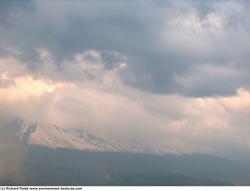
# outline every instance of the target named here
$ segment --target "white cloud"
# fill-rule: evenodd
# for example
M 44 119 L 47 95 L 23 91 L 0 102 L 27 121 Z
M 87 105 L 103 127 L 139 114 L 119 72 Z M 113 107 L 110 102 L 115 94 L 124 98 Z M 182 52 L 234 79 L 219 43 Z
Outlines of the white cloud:
M 242 19 L 245 15 L 244 5 L 240 2 L 230 1 L 215 2 L 211 1 L 211 9 L 208 13 L 201 15 L 199 8 L 192 6 L 192 3 L 185 2 L 174 4 L 174 9 L 168 11 L 164 20 L 164 28 L 162 32 L 162 36 L 167 47 L 171 47 L 172 50 L 178 51 L 180 55 L 185 55 L 189 57 L 193 56 L 207 58 L 217 58 L 219 57 L 239 59 L 243 56 L 249 53 L 249 44 L 245 43 L 249 40 L 248 29 L 244 24 L 237 26 L 233 21 L 236 17 Z
M 144 92 L 130 87 L 124 84 L 119 80 L 119 76 L 115 71 L 126 66 L 119 65 L 116 69 L 110 70 L 106 70 L 102 65 L 102 57 L 100 57 L 98 51 L 87 52 L 76 55 L 80 59 L 73 59 L 71 64 L 76 64 L 84 72 L 94 72 L 95 78 L 87 78 L 82 81 L 69 81 L 44 78 L 27 70 L 21 74 L 9 76 L 14 83 L 0 88 L 0 105 L 8 110 L 13 116 L 17 116 L 29 121 L 36 121 L 42 124 L 57 124 L 66 128 L 84 128 L 96 134 L 110 139 L 116 141 L 136 141 L 143 144 L 157 146 L 163 149 L 171 148 L 177 152 L 186 153 L 192 153 L 196 152 L 214 154 L 235 158 L 239 158 L 249 156 L 248 125 L 250 122 L 248 118 L 250 106 L 250 98 L 248 89 L 240 89 L 236 95 L 222 97 L 190 98 L 174 94 L 170 95 L 160 95 Z M 111 72 L 112 74 L 110 78 L 116 83 L 105 83 L 101 80 L 95 80 L 106 77 Z M 225 69 L 215 70 L 226 75 L 231 74 L 230 70 Z M 75 71 L 67 71 L 68 67 L 63 67 L 63 74 L 71 73 L 73 75 Z M 13 73 L 16 68 L 9 69 L 9 73 Z M 54 71 L 58 76 L 61 76 L 60 71 Z M 235 156 L 233 152 L 239 152 L 240 156 Z M 93 62 L 94 67 L 86 67 Z M 91 59 L 85 60 L 86 55 L 91 57 Z M 70 59 L 64 62 L 70 63 Z M 16 62 L 15 65 L 23 65 Z M 4 74 L 2 78 L 7 78 Z

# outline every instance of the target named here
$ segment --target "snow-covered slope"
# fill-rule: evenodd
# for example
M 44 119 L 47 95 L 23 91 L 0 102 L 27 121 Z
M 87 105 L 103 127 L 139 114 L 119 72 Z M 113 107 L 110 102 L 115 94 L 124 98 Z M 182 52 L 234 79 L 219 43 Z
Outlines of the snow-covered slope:
M 35 145 L 41 145 L 46 146 L 52 148 L 65 148 L 84 151 L 109 152 L 117 152 L 140 153 L 163 154 L 166 153 L 159 150 L 159 149 L 147 147 L 142 145 L 131 143 L 112 143 L 104 139 L 91 134 L 84 130 L 74 129 L 66 129 L 59 127 L 55 125 L 47 126 L 40 126 L 36 123 L 32 124 L 28 124 L 19 119 L 12 123 L 12 129 L 15 130 L 17 136 L 20 140 L 26 144 Z

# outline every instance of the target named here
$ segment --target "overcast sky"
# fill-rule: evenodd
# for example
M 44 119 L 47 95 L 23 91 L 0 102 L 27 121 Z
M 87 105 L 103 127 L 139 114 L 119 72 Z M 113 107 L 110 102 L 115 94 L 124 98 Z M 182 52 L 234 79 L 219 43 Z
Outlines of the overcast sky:
M 30 0 L 16 1 L 2 0 L 0 4 L 0 119 L 6 119 L 1 128 L 8 124 L 7 119 L 21 118 L 30 122 L 36 122 L 42 125 L 56 124 L 64 128 L 83 128 L 99 136 L 113 140 L 127 142 L 131 141 L 159 147 L 163 150 L 170 150 L 177 153 L 207 153 L 232 158 L 249 159 L 250 155 L 250 66 L 249 62 L 250 48 L 250 1 L 206 1 L 200 0 L 186 1 L 140 0 L 130 1 L 108 0 L 104 1 L 92 0 L 82 1 L 44 0 L 40 1 Z

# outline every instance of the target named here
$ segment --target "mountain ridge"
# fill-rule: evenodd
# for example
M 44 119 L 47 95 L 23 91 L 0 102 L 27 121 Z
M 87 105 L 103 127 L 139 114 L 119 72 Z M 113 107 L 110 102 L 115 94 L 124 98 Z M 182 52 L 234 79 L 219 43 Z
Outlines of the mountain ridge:
M 49 126 L 42 126 L 37 123 L 28 123 L 20 119 L 16 119 L 11 126 L 15 133 L 18 139 L 23 143 L 29 145 L 39 145 L 46 146 L 50 148 L 65 148 L 75 150 L 85 151 L 108 152 L 113 152 L 136 153 L 142 153 L 162 155 L 170 153 L 173 154 L 178 154 L 171 150 L 164 150 L 147 146 L 134 143 L 122 143 L 112 142 L 100 137 L 94 135 L 85 130 L 81 129 L 66 129 L 58 126 L 54 124 Z

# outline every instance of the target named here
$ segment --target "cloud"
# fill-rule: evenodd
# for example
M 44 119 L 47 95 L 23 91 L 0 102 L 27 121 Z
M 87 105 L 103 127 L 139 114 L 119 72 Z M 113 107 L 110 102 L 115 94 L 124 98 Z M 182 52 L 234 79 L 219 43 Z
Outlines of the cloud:
M 0 118 L 4 120 L 0 129 L 2 145 L 15 145 L 13 141 L 8 142 L 3 136 L 9 134 L 6 128 L 12 120 L 18 117 L 30 122 L 37 122 L 42 125 L 57 124 L 65 128 L 82 128 L 116 142 L 135 142 L 181 153 L 208 153 L 233 158 L 249 158 L 249 96 L 249 34 L 249 3 L 245 1 L 137 1 L 133 2 L 115 1 L 102 2 L 98 1 L 77 1 L 73 3 L 68 1 L 34 1 L 22 3 L 4 1 L 0 3 L 0 37 Z M 23 161 L 21 153 L 19 161 Z
M 236 63 L 229 63 L 223 65 L 209 64 L 199 65 L 191 67 L 187 72 L 180 75 L 176 75 L 174 78 L 176 82 L 176 86 L 180 88 L 179 91 L 185 94 L 193 96 L 204 96 L 211 95 L 209 96 L 228 95 L 234 95 L 238 90 L 232 91 L 235 87 L 239 88 L 248 86 L 246 82 L 248 81 L 247 72 L 238 69 Z
M 12 84 L 0 88 L 1 105 L 13 116 L 32 122 L 37 122 L 42 125 L 56 124 L 65 128 L 82 128 L 100 136 L 116 142 L 137 142 L 145 145 L 154 146 L 166 151 L 170 150 L 179 153 L 206 153 L 235 158 L 245 158 L 249 156 L 248 126 L 250 122 L 248 118 L 250 103 L 249 89 L 243 88 L 239 89 L 235 95 L 225 96 L 192 98 L 176 94 L 164 95 L 146 92 L 129 86 L 121 80 L 120 75 L 121 70 L 127 70 L 128 63 L 118 64 L 111 69 L 104 68 L 104 58 L 101 53 L 95 50 L 90 50 L 76 54 L 71 60 L 64 60 L 60 70 L 44 70 L 41 64 L 40 73 L 32 72 L 27 68 L 24 73 L 11 78 Z M 200 69 L 205 69 L 209 75 L 214 70 L 221 75 L 237 77 L 238 73 L 231 68 L 214 68 L 204 64 Z M 184 80 L 178 79 L 186 85 L 193 85 L 192 80 L 199 77 L 191 76 Z M 53 57 L 50 52 L 42 55 Z M 16 61 L 14 64 L 24 66 Z M 15 71 L 14 66 L 9 72 Z M 47 59 L 43 58 L 45 66 Z
M 208 64 L 225 66 L 229 63 L 234 63 L 243 71 L 250 71 L 247 65 L 249 52 L 248 36 L 249 25 L 248 21 L 250 16 L 248 10 L 249 3 L 245 1 L 210 1 L 206 2 L 194 1 L 163 2 L 159 1 L 137 1 L 133 2 L 111 1 L 103 3 L 98 1 L 88 1 L 82 2 L 78 1 L 73 3 L 65 1 L 57 2 L 41 1 L 31 1 L 29 6 L 22 6 L 15 4 L 15 8 L 9 7 L 5 15 L 10 15 L 7 23 L 3 25 L 0 36 L 3 40 L 2 54 L 12 54 L 27 62 L 30 68 L 36 69 L 40 64 L 40 56 L 36 48 L 49 50 L 56 60 L 54 68 L 60 68 L 61 60 L 70 59 L 77 53 L 93 49 L 103 52 L 118 52 L 128 58 L 129 69 L 120 78 L 128 85 L 145 91 L 164 94 L 179 93 L 191 96 L 200 96 L 202 91 L 205 97 L 217 94 L 224 95 L 235 93 L 238 88 L 238 84 L 224 87 L 223 83 L 217 83 L 218 88 L 205 91 L 206 87 L 198 92 L 190 88 L 179 86 L 175 81 L 175 76 L 181 75 L 200 65 Z M 247 85 L 250 79 L 239 79 Z M 110 65 L 111 60 L 107 60 L 107 66 Z M 53 8 L 57 7 L 56 14 Z

